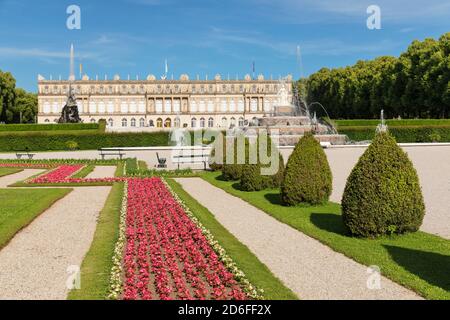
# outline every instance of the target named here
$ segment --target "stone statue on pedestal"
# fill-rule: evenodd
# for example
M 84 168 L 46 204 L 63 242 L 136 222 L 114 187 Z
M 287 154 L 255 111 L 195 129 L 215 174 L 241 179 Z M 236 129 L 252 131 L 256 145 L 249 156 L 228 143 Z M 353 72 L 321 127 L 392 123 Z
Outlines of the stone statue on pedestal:
M 58 121 L 58 123 L 78 123 L 82 122 L 81 118 L 79 116 L 78 108 L 74 94 L 71 85 L 69 88 L 69 92 L 67 101 L 65 105 L 62 110 L 61 116 Z

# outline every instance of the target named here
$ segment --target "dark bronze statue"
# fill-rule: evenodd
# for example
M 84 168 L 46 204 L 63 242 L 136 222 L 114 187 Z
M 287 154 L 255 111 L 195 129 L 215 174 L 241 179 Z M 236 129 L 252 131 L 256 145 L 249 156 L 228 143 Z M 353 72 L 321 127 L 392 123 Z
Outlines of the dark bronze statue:
M 58 121 L 58 123 L 78 123 L 82 122 L 81 118 L 79 116 L 78 108 L 74 94 L 71 85 L 69 88 L 69 93 L 67 101 L 65 105 L 62 110 L 61 116 Z

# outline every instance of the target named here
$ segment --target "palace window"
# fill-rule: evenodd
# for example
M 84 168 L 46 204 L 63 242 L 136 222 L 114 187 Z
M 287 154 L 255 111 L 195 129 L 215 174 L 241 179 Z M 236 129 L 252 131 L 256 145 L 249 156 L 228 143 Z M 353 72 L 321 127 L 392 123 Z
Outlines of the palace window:
M 205 112 L 205 101 L 201 100 L 199 106 L 199 111 L 201 112 Z
M 233 116 L 230 120 L 230 127 L 234 127 L 236 125 L 236 121 L 234 117 Z
M 211 116 L 208 120 L 208 127 L 210 128 L 214 127 L 214 121 L 212 117 Z
M 146 110 L 145 101 L 139 101 L 138 106 L 138 112 L 141 113 L 145 113 Z
M 176 117 L 174 121 L 174 127 L 179 128 L 180 126 L 180 118 Z
M 105 104 L 102 100 L 99 104 L 98 108 L 98 112 L 101 113 L 105 113 L 106 110 L 105 105 Z
M 134 118 L 132 118 L 130 123 L 131 127 L 136 127 L 136 119 Z
M 194 85 L 192 85 L 192 93 L 196 93 L 196 86 Z
M 200 127 L 203 128 L 205 127 L 205 119 L 204 118 L 200 118 Z
M 233 84 L 231 87 L 231 92 L 234 93 L 235 91 L 235 87 Z
M 238 102 L 238 112 L 244 112 L 245 106 L 244 101 L 245 100 L 241 99 Z
M 213 91 L 213 85 L 209 85 L 209 92 L 212 93 L 213 93 L 214 89 Z
M 162 128 L 163 120 L 160 118 L 158 118 L 157 121 L 157 126 L 158 128 Z
M 59 111 L 59 109 L 58 102 L 53 102 L 52 109 L 52 113 L 58 113 Z
M 44 91 L 45 94 L 48 94 L 49 92 L 49 87 L 47 86 L 45 86 Z
M 252 93 L 256 93 L 257 92 L 257 88 L 256 85 L 253 85 L 252 88 Z
M 157 113 L 162 113 L 163 109 L 163 103 L 162 101 L 164 100 L 160 99 L 157 99 L 156 102 L 155 109 Z
M 208 106 L 207 108 L 208 112 L 212 113 L 213 111 L 214 113 L 214 102 L 211 100 L 208 101 Z
M 221 121 L 221 126 L 223 127 L 227 127 L 227 118 L 225 117 L 223 117 Z
M 271 101 L 269 99 L 265 99 L 264 102 L 264 111 L 269 112 L 271 111 L 272 107 Z
M 245 86 L 241 85 L 239 87 L 239 92 L 242 93 L 244 92 L 244 87 Z
M 200 88 L 200 93 L 203 93 L 201 94 L 205 93 L 205 88 L 203 84 Z
M 107 112 L 110 113 L 114 113 L 114 105 L 112 101 L 109 101 L 107 105 Z
M 258 102 L 256 98 L 252 98 L 251 101 L 251 103 L 250 108 L 251 112 L 257 112 L 258 110 Z
M 49 123 L 51 121 L 49 119 L 45 119 L 44 121 L 45 123 Z
M 259 125 L 258 124 L 258 119 L 255 117 L 253 117 L 252 120 L 252 124 L 255 126 Z
M 169 128 L 172 126 L 172 122 L 170 118 L 166 118 L 165 122 L 164 123 L 164 127 Z
M 245 122 L 243 117 L 240 117 L 239 120 L 238 125 L 239 127 L 243 127 L 244 126 L 244 122 Z
M 50 104 L 49 102 L 45 102 L 43 108 L 43 112 L 46 113 L 50 113 L 51 109 Z
M 95 119 L 91 119 L 90 121 L 91 123 L 95 123 L 97 121 Z
M 113 127 L 114 123 L 113 119 L 111 117 L 110 119 L 109 117 L 108 122 L 109 127 Z
M 164 108 L 164 112 L 166 113 L 170 113 L 172 108 L 172 101 L 168 99 L 166 100 L 165 101 Z
M 135 113 L 137 112 L 137 108 L 136 103 L 135 101 L 131 101 L 129 108 L 129 110 L 131 113 Z
M 173 102 L 173 112 L 177 113 L 180 112 L 180 101 L 179 99 L 175 99 Z
M 142 127 L 146 126 L 145 125 L 145 119 L 144 118 L 140 118 L 139 122 L 139 126 Z
M 154 127 L 154 121 L 153 120 L 149 120 L 149 125 L 150 127 Z
M 235 112 L 236 110 L 236 104 L 234 100 L 231 100 L 230 102 L 230 106 L 229 108 L 230 112 Z
M 121 122 L 122 122 L 122 127 L 127 127 L 128 123 L 127 125 L 127 119 L 125 118 L 123 118 Z
M 103 94 L 104 92 L 104 88 L 102 85 L 100 88 L 100 93 Z
M 120 109 L 121 113 L 127 113 L 128 111 L 128 106 L 127 102 L 124 101 L 122 102 L 121 103 Z
M 108 91 L 109 94 L 112 94 L 113 92 L 113 87 L 111 86 L 109 86 Z
M 197 120 L 195 117 L 191 119 L 191 127 L 194 128 L 197 126 Z
M 223 112 L 227 112 L 227 106 L 228 108 L 227 104 L 227 100 L 226 99 L 222 99 L 221 102 L 221 111 Z
M 194 100 L 192 100 L 190 104 L 190 111 L 193 112 L 197 112 L 197 102 Z

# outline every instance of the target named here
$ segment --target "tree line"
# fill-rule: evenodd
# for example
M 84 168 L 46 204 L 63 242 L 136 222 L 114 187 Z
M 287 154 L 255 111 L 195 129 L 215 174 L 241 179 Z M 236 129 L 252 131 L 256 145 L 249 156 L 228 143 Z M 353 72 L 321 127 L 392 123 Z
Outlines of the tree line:
M 324 68 L 313 74 L 309 78 L 299 82 L 300 90 L 305 88 L 308 103 L 319 102 L 325 107 L 331 118 L 340 119 L 366 119 L 379 118 L 381 109 L 384 109 L 386 116 L 390 118 L 448 118 L 450 107 L 450 32 L 441 36 L 439 40 L 429 38 L 422 41 L 414 41 L 400 57 L 384 56 L 368 61 L 358 61 L 355 65 L 342 68 L 330 69 Z M 322 113 L 317 109 L 318 115 Z
M 33 93 L 30 93 L 20 88 L 16 88 L 16 80 L 10 72 L 2 72 L 0 69 L 0 123 L 34 123 L 38 108 L 38 102 L 37 95 Z

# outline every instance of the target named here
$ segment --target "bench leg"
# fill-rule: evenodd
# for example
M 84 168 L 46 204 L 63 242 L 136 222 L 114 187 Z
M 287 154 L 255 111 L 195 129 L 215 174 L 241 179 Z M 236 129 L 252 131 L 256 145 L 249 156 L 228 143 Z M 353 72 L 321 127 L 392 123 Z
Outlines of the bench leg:
M 122 160 L 123 155 L 121 154 L 119 154 L 120 161 L 121 160 Z
M 20 155 L 16 155 L 17 159 L 19 159 L 20 160 L 22 156 Z
M 28 157 L 31 161 L 32 160 L 34 155 L 28 155 Z
M 105 159 L 105 155 L 102 154 L 101 156 L 103 161 Z

